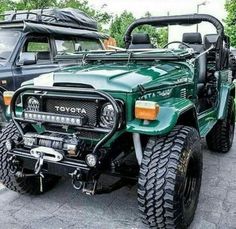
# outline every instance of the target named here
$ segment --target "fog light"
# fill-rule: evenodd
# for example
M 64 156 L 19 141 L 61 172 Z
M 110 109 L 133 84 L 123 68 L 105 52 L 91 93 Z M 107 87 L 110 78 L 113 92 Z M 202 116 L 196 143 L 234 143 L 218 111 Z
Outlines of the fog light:
M 85 156 L 87 157 L 85 158 L 87 165 L 91 167 L 95 167 L 97 163 L 97 156 L 93 154 L 89 154 Z
M 6 140 L 5 145 L 7 150 L 9 151 L 13 149 L 13 141 L 11 140 Z

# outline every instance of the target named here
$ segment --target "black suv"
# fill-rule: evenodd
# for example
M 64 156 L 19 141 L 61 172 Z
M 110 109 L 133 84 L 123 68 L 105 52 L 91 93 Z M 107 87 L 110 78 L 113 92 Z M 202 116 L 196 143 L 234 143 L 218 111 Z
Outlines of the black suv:
M 42 74 L 54 71 L 58 69 L 62 66 L 75 64 L 75 60 L 64 60 L 55 57 L 62 55 L 77 53 L 81 51 L 104 49 L 101 39 L 106 38 L 105 35 L 97 32 L 97 23 L 82 12 L 74 9 L 47 9 L 45 10 L 40 10 L 12 12 L 8 12 L 2 15 L 3 19 L 0 23 L 0 105 L 2 112 L 5 108 L 3 101 L 3 95 L 4 91 L 14 91 L 19 88 L 22 82 L 36 77 Z M 1 111 L 1 123 L 5 122 L 6 118 Z

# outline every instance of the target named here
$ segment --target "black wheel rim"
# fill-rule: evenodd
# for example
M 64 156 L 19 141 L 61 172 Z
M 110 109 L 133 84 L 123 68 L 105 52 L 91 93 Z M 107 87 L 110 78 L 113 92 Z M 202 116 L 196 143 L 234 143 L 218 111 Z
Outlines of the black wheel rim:
M 194 207 L 195 204 L 198 196 L 199 190 L 198 186 L 199 187 L 198 183 L 200 182 L 200 169 L 198 163 L 197 164 L 193 157 L 190 157 L 188 166 L 186 174 L 184 187 L 183 198 L 183 205 L 184 211 L 187 215 L 188 210 Z

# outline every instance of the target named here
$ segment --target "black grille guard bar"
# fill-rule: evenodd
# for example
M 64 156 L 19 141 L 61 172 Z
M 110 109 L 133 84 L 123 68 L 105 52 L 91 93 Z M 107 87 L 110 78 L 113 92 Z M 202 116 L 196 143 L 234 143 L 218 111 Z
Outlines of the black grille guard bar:
M 117 130 L 119 126 L 119 123 L 121 115 L 121 111 L 117 103 L 113 97 L 107 93 L 93 89 L 80 89 L 76 88 L 56 87 L 46 87 L 28 86 L 24 86 L 16 91 L 13 96 L 12 99 L 11 104 L 10 106 L 12 119 L 14 123 L 18 129 L 21 135 L 24 136 L 24 132 L 22 126 L 17 122 L 20 121 L 24 122 L 23 118 L 21 121 L 16 115 L 16 107 L 15 105 L 19 95 L 26 91 L 35 91 L 60 92 L 66 92 L 72 94 L 80 93 L 85 94 L 96 94 L 104 98 L 109 101 L 112 105 L 114 109 L 114 115 L 115 119 L 114 124 L 112 128 L 96 145 L 93 150 L 93 155 L 94 153 L 95 155 L 99 148 L 103 146 L 104 144 L 108 142 Z

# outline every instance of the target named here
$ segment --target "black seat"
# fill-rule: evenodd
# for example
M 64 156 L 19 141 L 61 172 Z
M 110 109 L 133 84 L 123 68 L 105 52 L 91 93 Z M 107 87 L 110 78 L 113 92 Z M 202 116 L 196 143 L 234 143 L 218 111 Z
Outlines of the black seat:
M 184 33 L 183 35 L 183 39 L 182 41 L 187 44 L 195 51 L 196 55 L 196 56 L 200 54 L 205 51 L 204 46 L 204 45 L 202 42 L 202 38 L 201 34 L 196 32 L 197 33 Z M 203 92 L 206 82 L 207 63 L 207 61 L 206 54 L 203 54 L 202 56 L 198 58 L 199 70 L 199 77 L 197 87 L 198 97 L 200 98 L 204 96 Z
M 196 53 L 199 54 L 204 51 L 204 46 L 202 42 L 202 38 L 201 34 L 196 32 L 197 33 L 185 33 L 184 32 L 182 41 L 187 44 L 192 48 L 193 48 Z
M 129 49 L 151 49 L 155 47 L 151 44 L 151 41 L 149 35 L 145 33 L 136 33 L 132 35 L 132 39 L 131 43 L 129 47 Z

